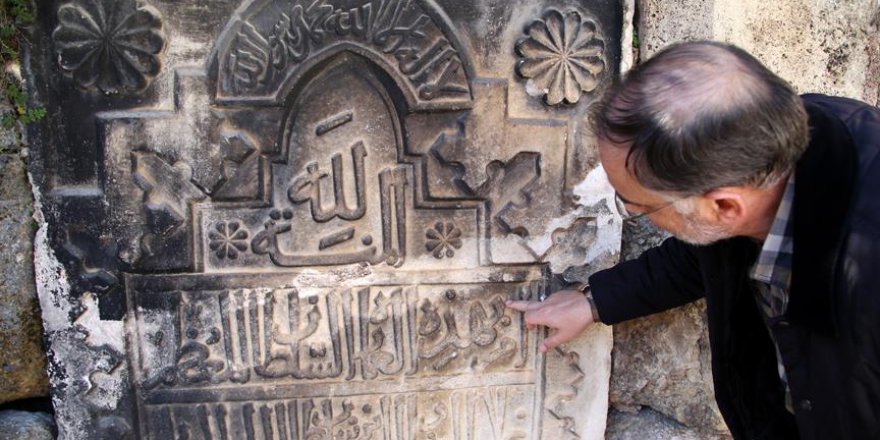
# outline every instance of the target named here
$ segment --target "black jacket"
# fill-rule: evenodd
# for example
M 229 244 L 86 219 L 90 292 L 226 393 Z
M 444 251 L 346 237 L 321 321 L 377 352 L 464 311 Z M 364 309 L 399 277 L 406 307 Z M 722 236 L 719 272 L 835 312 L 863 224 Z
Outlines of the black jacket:
M 790 302 L 786 315 L 771 323 L 786 369 L 796 414 L 792 416 L 784 407 L 784 391 L 777 373 L 776 355 L 766 326 L 760 317 L 748 273 L 761 247 L 749 238 L 735 238 L 699 248 L 673 238 L 635 259 L 594 275 L 590 280 L 599 314 L 604 322 L 611 324 L 675 307 L 697 299 L 706 297 L 716 401 L 735 439 L 880 439 L 880 110 L 857 101 L 810 94 L 803 98 L 810 118 L 811 144 L 797 164 L 793 208 L 794 248 Z

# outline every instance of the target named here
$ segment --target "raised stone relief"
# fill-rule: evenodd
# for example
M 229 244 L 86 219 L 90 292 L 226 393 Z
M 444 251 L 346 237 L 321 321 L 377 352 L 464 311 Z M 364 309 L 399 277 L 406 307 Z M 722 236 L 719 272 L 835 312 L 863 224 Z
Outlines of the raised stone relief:
M 226 33 L 219 47 L 218 98 L 274 100 L 304 70 L 324 52 L 340 47 L 349 47 L 375 62 L 399 74 L 404 92 L 414 99 L 445 104 L 468 102 L 470 93 L 465 62 L 461 57 L 460 44 L 444 12 L 431 2 L 403 0 L 341 2 L 329 0 L 313 1 L 286 0 L 273 2 L 258 2 L 244 10 Z
M 526 87 L 530 95 L 543 97 L 548 105 L 556 105 L 561 103 L 576 104 L 583 93 L 592 92 L 599 84 L 599 77 L 605 70 L 605 46 L 595 22 L 584 18 L 578 11 L 569 11 L 564 14 L 551 8 L 544 15 L 543 19 L 534 21 L 527 29 L 528 37 L 522 39 L 517 43 L 516 50 L 521 57 L 516 66 L 518 74 L 527 79 Z
M 298 288 L 290 276 L 213 277 L 200 275 L 180 277 L 133 276 L 127 280 L 137 349 L 133 354 L 144 438 L 163 438 L 170 433 L 201 438 L 250 438 L 254 431 L 298 431 L 305 439 L 312 428 L 335 433 L 337 429 L 357 429 L 351 417 L 368 423 L 359 429 L 377 431 L 378 438 L 409 438 L 401 423 L 414 432 L 431 431 L 446 439 L 456 430 L 485 431 L 478 420 L 431 420 L 436 411 L 450 412 L 455 405 L 483 405 L 483 392 L 436 394 L 442 390 L 454 391 L 468 375 L 480 375 L 481 389 L 498 395 L 495 412 L 526 412 L 540 397 L 536 380 L 544 360 L 535 354 L 535 340 L 519 317 L 506 313 L 503 302 L 509 298 L 532 298 L 544 291 L 540 273 L 525 268 L 511 272 L 510 282 L 461 284 L 441 283 L 437 274 L 410 273 L 404 283 L 392 278 L 344 288 L 312 281 Z M 522 418 L 506 426 L 496 426 L 497 438 L 508 438 L 504 433 L 520 432 L 529 437 L 539 428 L 534 418 Z M 313 412 L 348 414 L 355 407 L 376 409 L 317 424 Z M 455 277 L 463 280 L 476 274 L 472 272 Z
M 48 47 L 35 47 L 35 59 L 55 68 L 53 80 L 38 84 L 42 95 L 66 117 L 36 132 L 42 147 L 33 152 L 37 193 L 42 209 L 38 266 L 61 438 L 226 439 L 536 439 L 601 438 L 607 409 L 611 333 L 604 327 L 544 356 L 536 349 L 542 333 L 528 330 L 520 315 L 504 308 L 506 299 L 543 299 L 566 275 L 570 281 L 613 263 L 619 250 L 620 223 L 613 210 L 613 194 L 601 178 L 585 119 L 590 103 L 585 86 L 559 91 L 569 105 L 554 111 L 524 94 L 514 73 L 521 32 L 545 4 L 535 1 L 504 5 L 501 12 L 479 2 L 414 0 L 321 0 L 177 2 L 155 0 L 151 7 L 140 3 L 61 2 L 48 6 L 44 28 L 57 29 Z M 165 64 L 149 85 L 121 82 L 114 86 L 132 93 L 115 97 L 91 93 L 57 56 L 72 57 L 71 35 L 80 35 L 87 12 L 118 24 L 109 35 L 162 34 Z M 591 10 L 582 2 L 560 1 L 552 11 L 589 11 L 589 15 L 547 13 L 545 30 L 577 33 L 564 49 L 578 51 L 600 40 L 602 68 L 613 74 L 619 55 L 620 6 Z M 510 32 L 490 32 L 483 20 L 503 20 Z M 590 90 L 602 86 L 606 73 L 594 72 Z M 490 58 L 485 45 L 506 49 Z M 108 54 L 124 53 L 105 45 Z
M 158 55 L 164 47 L 164 37 L 161 17 L 154 8 L 139 4 L 134 0 L 106 0 L 92 1 L 76 0 L 61 6 L 57 11 L 58 25 L 52 34 L 62 69 L 72 75 L 80 87 L 91 88 L 95 87 L 106 93 L 115 93 L 125 90 L 135 90 L 143 88 L 159 72 L 161 65 Z

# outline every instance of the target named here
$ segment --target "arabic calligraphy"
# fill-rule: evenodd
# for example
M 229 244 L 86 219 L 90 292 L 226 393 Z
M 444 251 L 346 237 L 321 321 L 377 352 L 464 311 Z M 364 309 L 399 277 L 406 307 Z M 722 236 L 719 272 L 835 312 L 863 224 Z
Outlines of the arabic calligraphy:
M 504 307 L 505 295 L 498 292 L 512 288 L 500 286 L 490 295 L 483 285 L 443 289 L 427 286 L 383 286 L 302 292 L 295 289 L 238 289 L 219 291 L 168 292 L 162 294 L 163 320 L 173 327 L 161 329 L 162 335 L 148 331 L 141 334 L 141 342 L 170 354 L 146 367 L 143 389 L 228 383 L 247 383 L 252 381 L 291 378 L 308 380 L 347 379 L 373 380 L 379 377 L 408 377 L 422 372 L 493 371 L 497 368 L 518 370 L 525 367 L 523 346 L 527 343 L 527 333 L 522 325 L 516 326 Z M 519 291 L 529 290 L 529 285 L 520 285 Z
M 404 165 L 384 170 L 378 174 L 382 233 L 382 250 L 380 253 L 370 234 L 363 235 L 361 242 L 365 248 L 348 252 L 311 254 L 290 252 L 282 249 L 279 236 L 294 232 L 293 213 L 291 209 L 273 209 L 263 223 L 250 242 L 250 249 L 256 255 L 268 255 L 273 264 L 284 267 L 295 267 L 352 264 L 362 262 L 373 264 L 384 262 L 397 268 L 405 261 L 407 240 L 406 229 L 406 208 L 408 177 Z M 309 203 L 310 213 L 316 222 L 325 223 L 335 218 L 347 221 L 360 220 L 365 214 L 367 209 L 364 159 L 367 154 L 363 142 L 357 142 L 351 149 L 356 199 L 353 207 L 349 206 L 345 190 L 341 154 L 334 155 L 331 159 L 332 166 L 333 206 L 325 206 L 322 191 L 322 182 L 331 176 L 321 171 L 316 163 L 308 163 L 306 173 L 293 178 L 287 192 L 289 200 L 296 204 Z M 322 238 L 317 248 L 322 251 L 352 240 L 356 232 L 354 227 L 348 227 Z
M 288 189 L 288 199 L 295 204 L 309 202 L 312 215 L 315 221 L 322 223 L 337 217 L 346 220 L 356 220 L 362 218 L 366 212 L 364 159 L 367 155 L 366 149 L 363 142 L 358 141 L 351 149 L 356 191 L 356 202 L 353 208 L 348 207 L 345 192 L 345 186 L 343 180 L 342 159 L 340 154 L 333 155 L 331 161 L 334 198 L 334 203 L 332 207 L 325 207 L 322 202 L 321 181 L 328 177 L 327 173 L 321 172 L 316 162 L 308 163 L 306 175 L 295 178 Z
M 300 267 L 318 265 L 339 265 L 363 262 L 377 263 L 382 260 L 382 256 L 376 254 L 376 246 L 369 246 L 364 249 L 355 252 L 334 254 L 293 254 L 284 252 L 279 245 L 278 235 L 291 232 L 293 227 L 288 214 L 280 217 L 277 210 L 273 210 L 269 217 L 263 224 L 263 230 L 255 234 L 251 242 L 251 249 L 254 254 L 261 255 L 268 255 L 274 264 L 284 267 Z
M 420 344 L 420 357 L 427 360 L 434 369 L 441 370 L 460 357 L 464 350 L 492 345 L 497 339 L 503 328 L 511 325 L 511 318 L 505 315 L 504 300 L 499 294 L 488 300 L 489 313 L 482 302 L 471 303 L 469 307 L 460 307 L 459 295 L 453 290 L 448 290 L 444 295 L 444 302 L 449 304 L 441 314 L 438 307 L 427 299 L 423 302 L 421 309 L 425 317 L 419 328 Z M 490 364 L 504 357 L 512 357 L 516 350 L 516 341 L 506 336 L 500 341 L 499 348 L 490 355 Z M 459 326 L 460 318 L 455 314 L 466 310 L 467 331 L 460 331 Z
M 286 76 L 312 55 L 337 42 L 349 42 L 375 52 L 377 56 L 387 59 L 389 65 L 396 65 L 399 72 L 415 89 L 419 98 L 429 101 L 443 97 L 468 99 L 470 93 L 461 57 L 447 36 L 448 23 L 435 20 L 422 4 L 408 0 L 364 0 L 337 5 L 338 1 L 320 0 L 311 2 L 290 1 L 271 9 L 258 7 L 245 14 L 241 27 L 225 43 L 221 87 L 236 94 L 269 93 L 278 88 Z
M 149 426 L 167 428 L 152 430 L 143 437 L 149 440 L 160 438 L 189 439 L 284 439 L 329 440 L 407 439 L 429 440 L 459 438 L 477 438 L 487 440 L 529 439 L 537 418 L 528 416 L 535 390 L 530 385 L 507 385 L 503 386 L 482 386 L 465 390 L 437 390 L 409 393 L 391 393 L 328 397 L 195 403 L 149 404 L 144 407 Z

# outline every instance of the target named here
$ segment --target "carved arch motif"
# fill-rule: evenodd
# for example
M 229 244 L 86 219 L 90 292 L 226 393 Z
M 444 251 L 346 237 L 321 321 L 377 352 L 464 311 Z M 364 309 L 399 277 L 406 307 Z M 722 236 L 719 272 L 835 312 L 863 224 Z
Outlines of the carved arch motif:
M 338 0 L 291 0 L 277 1 L 253 0 L 243 6 L 221 35 L 210 70 L 217 71 L 216 99 L 220 102 L 247 102 L 271 105 L 281 102 L 302 74 L 312 68 L 316 59 L 327 58 L 325 52 L 336 53 L 345 50 L 354 51 L 383 67 L 394 79 L 403 92 L 411 108 L 468 108 L 472 99 L 470 79 L 474 77 L 471 64 L 444 13 L 431 0 L 363 0 L 355 2 L 345 2 Z

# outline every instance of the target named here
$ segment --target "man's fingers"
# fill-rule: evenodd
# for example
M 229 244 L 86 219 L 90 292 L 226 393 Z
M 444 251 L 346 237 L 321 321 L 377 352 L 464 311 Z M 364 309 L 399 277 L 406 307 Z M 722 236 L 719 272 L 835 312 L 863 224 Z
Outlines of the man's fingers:
M 506 302 L 506 306 L 511 309 L 519 311 L 524 313 L 523 318 L 528 330 L 534 330 L 540 326 L 546 326 L 548 323 L 541 308 L 547 304 L 536 301 L 514 301 L 510 300 Z
M 544 326 L 555 329 L 559 327 L 556 317 L 546 309 L 537 309 L 535 310 L 530 310 L 524 313 L 523 318 L 526 324 L 532 326 Z
M 505 303 L 507 307 L 517 311 L 524 312 L 536 309 L 541 307 L 543 303 L 536 301 L 516 301 L 510 300 Z
M 550 296 L 544 302 L 534 301 L 516 301 L 510 300 L 505 303 L 508 308 L 523 312 L 522 318 L 529 331 L 541 327 L 546 327 L 554 333 L 540 343 L 540 351 L 545 353 L 570 340 L 578 334 L 592 321 L 590 317 L 589 304 L 582 294 L 576 291 L 559 291 Z
M 540 350 L 543 354 L 562 344 L 573 338 L 573 336 L 566 333 L 557 331 L 557 332 L 548 337 L 541 343 Z

